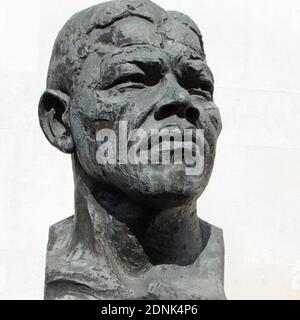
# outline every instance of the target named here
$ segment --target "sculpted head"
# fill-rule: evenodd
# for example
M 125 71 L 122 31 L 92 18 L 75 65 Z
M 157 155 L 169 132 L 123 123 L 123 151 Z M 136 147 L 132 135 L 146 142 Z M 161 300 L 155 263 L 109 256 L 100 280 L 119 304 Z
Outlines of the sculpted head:
M 213 168 L 216 144 L 221 128 L 220 114 L 213 100 L 214 82 L 212 73 L 207 64 L 200 31 L 193 21 L 181 13 L 165 11 L 148 0 L 125 1 L 121 0 L 97 5 L 75 15 L 68 21 L 59 34 L 54 47 L 48 74 L 47 89 L 40 100 L 39 113 L 41 126 L 50 143 L 65 153 L 72 154 L 87 175 L 96 182 L 113 187 L 135 200 L 147 199 L 158 205 L 169 205 L 191 201 L 199 197 L 207 185 Z M 204 168 L 202 174 L 189 176 L 185 174 L 186 165 L 158 165 L 113 164 L 99 165 L 96 155 L 99 144 L 96 138 L 98 130 L 111 128 L 119 138 L 119 125 L 121 121 L 128 122 L 128 131 L 141 128 L 146 131 L 168 127 L 177 127 L 181 129 L 195 128 L 204 129 Z

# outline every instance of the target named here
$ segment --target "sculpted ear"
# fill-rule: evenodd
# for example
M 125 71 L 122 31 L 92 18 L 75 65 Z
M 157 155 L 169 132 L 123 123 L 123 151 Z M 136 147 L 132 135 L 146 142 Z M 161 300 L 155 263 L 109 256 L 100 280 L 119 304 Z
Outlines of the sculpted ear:
M 57 90 L 46 90 L 41 97 L 39 104 L 39 115 L 40 125 L 46 137 L 51 144 L 63 152 L 69 154 L 74 152 L 74 144 L 70 129 L 69 118 L 69 97 L 65 94 Z

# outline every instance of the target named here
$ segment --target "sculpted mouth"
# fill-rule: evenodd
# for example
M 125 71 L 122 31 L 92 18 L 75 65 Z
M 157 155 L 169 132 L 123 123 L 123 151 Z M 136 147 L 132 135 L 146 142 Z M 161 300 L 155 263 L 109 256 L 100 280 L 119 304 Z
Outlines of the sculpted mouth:
M 159 130 L 151 131 L 151 134 L 145 136 L 141 142 L 137 152 L 140 155 L 147 156 L 148 158 L 149 164 L 175 164 L 195 167 L 196 158 L 201 151 L 200 143 L 197 138 L 197 130 L 193 127 L 184 128 L 172 125 L 168 125 Z
M 132 131 L 132 136 L 129 135 L 129 140 L 128 149 L 130 154 L 130 158 L 139 161 L 144 164 L 162 164 L 166 165 L 171 164 L 181 165 L 183 164 L 188 167 L 193 167 L 200 162 L 204 154 L 204 144 L 205 139 L 203 135 L 203 130 L 198 129 L 194 126 L 182 126 L 172 123 L 163 126 L 160 128 L 145 130 L 141 128 L 139 133 L 136 131 Z
M 178 149 L 183 149 L 187 148 L 189 149 L 195 147 L 197 144 L 196 128 L 192 127 L 188 128 L 182 128 L 178 126 L 170 125 L 164 127 L 160 129 L 154 134 L 148 134 L 143 140 L 140 145 L 140 152 L 147 151 L 153 151 L 153 149 L 163 151 L 174 151 Z

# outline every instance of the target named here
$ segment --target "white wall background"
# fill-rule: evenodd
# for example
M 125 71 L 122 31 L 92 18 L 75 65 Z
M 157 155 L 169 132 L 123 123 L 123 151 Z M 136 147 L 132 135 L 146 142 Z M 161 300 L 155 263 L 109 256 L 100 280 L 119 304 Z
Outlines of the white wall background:
M 199 214 L 206 220 L 223 228 L 226 242 L 226 290 L 229 299 L 300 299 L 300 69 L 300 0 L 157 0 L 158 4 L 166 8 L 181 11 L 191 16 L 199 26 L 204 36 L 208 61 L 215 74 L 216 82 L 216 101 L 222 112 L 224 128 L 220 141 L 214 173 L 207 191 L 199 201 Z M 54 40 L 60 28 L 72 14 L 90 5 L 98 4 L 99 0 L 26 0 L 0 0 L 0 214 L 0 299 L 42 299 L 46 248 L 49 226 L 73 214 L 73 187 L 70 158 L 58 152 L 47 143 L 39 128 L 37 114 L 37 106 L 40 95 L 44 89 L 47 69 Z

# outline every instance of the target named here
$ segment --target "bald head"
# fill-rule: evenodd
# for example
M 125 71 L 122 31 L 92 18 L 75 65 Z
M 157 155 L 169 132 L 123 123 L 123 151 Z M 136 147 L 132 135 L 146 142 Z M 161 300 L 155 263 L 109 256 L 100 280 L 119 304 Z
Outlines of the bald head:
M 96 51 L 105 53 L 115 47 L 123 48 L 134 45 L 148 45 L 159 48 L 164 48 L 167 53 L 169 47 L 171 48 L 174 42 L 189 50 L 190 54 L 205 61 L 205 56 L 201 34 L 195 23 L 188 17 L 180 13 L 172 11 L 166 11 L 149 0 L 116 0 L 94 6 L 76 14 L 68 21 L 60 32 L 56 40 L 53 51 L 49 68 L 47 84 L 47 89 L 59 90 L 69 95 L 71 95 L 82 66 L 88 56 Z

